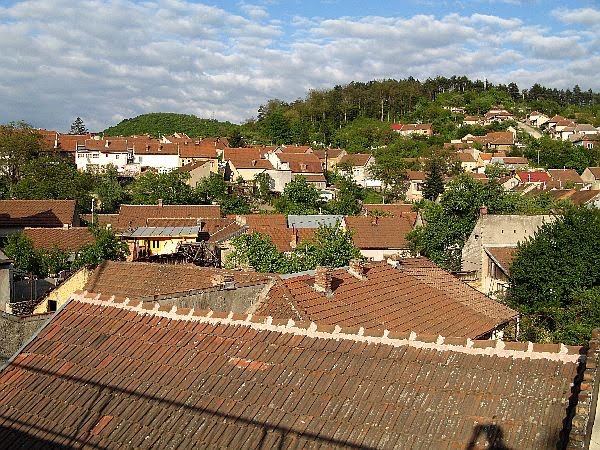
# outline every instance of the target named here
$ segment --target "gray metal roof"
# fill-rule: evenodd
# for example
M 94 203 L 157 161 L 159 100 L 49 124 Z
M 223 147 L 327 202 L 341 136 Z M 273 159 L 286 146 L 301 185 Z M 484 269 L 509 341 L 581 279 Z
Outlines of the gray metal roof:
M 185 226 L 183 227 L 139 227 L 129 233 L 124 234 L 125 236 L 134 237 L 162 237 L 185 236 L 196 236 L 202 227 L 198 226 Z
M 342 222 L 344 215 L 288 215 L 288 228 L 318 228 L 322 224 L 324 225 L 335 226 L 337 222 Z

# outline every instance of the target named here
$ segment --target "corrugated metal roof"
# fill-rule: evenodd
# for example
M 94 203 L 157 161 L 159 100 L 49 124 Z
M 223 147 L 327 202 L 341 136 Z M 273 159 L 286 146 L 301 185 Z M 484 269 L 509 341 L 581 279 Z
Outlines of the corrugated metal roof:
M 337 221 L 341 223 L 343 219 L 343 215 L 288 215 L 288 228 L 318 228 L 320 224 L 332 226 L 336 225 Z
M 202 227 L 196 226 L 186 226 L 184 227 L 139 227 L 130 233 L 124 234 L 125 236 L 134 237 L 162 237 L 185 236 L 196 236 Z

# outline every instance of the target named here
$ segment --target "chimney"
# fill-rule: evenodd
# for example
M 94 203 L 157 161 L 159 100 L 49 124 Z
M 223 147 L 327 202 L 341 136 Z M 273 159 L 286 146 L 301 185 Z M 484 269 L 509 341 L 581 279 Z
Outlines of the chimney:
M 314 285 L 313 286 L 316 291 L 323 293 L 327 296 L 332 296 L 332 269 L 328 267 L 318 266 L 316 269 Z
M 484 205 L 483 205 L 479 208 L 479 212 L 480 216 L 483 216 L 488 214 L 488 210 L 486 206 Z
M 367 278 L 366 276 L 365 269 L 364 265 L 362 260 L 361 260 L 357 258 L 355 259 L 350 260 L 349 268 L 348 272 L 355 277 L 360 280 L 363 280 Z
M 374 216 L 373 217 L 371 223 L 372 226 L 377 226 L 378 224 L 378 216 L 376 215 Z
M 292 228 L 292 233 L 291 237 L 290 246 L 293 250 L 294 249 L 297 247 L 298 241 L 298 235 L 297 230 L 293 229 Z
M 163 207 L 163 199 L 161 198 L 159 198 L 157 203 L 159 207 Z
M 221 289 L 228 290 L 235 289 L 235 283 L 234 276 L 230 274 L 214 274 L 211 280 L 213 286 Z

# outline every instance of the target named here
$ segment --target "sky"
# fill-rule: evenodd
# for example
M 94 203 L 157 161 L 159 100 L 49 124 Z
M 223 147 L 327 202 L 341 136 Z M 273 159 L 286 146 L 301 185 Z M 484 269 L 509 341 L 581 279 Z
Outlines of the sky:
M 328 89 L 354 81 L 413 78 L 421 79 L 456 75 L 498 83 L 516 82 L 522 90 L 535 84 L 562 89 L 578 86 L 600 92 L 600 0 L 439 0 L 372 1 L 364 0 L 204 0 L 0 0 L 0 123 L 22 120 L 37 128 L 67 132 L 76 117 L 81 117 L 90 131 L 100 131 L 125 119 L 152 112 L 176 112 L 241 123 L 256 116 L 259 106 L 274 98 L 289 102 L 306 96 L 310 89 Z

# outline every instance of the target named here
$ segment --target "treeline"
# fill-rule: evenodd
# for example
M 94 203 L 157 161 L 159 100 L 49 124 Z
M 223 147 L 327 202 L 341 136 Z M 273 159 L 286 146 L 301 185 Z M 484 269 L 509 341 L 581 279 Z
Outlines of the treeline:
M 230 136 L 238 126 L 229 122 L 222 122 L 212 119 L 202 119 L 192 115 L 172 113 L 150 113 L 131 118 L 125 119 L 118 124 L 104 130 L 103 133 L 108 136 L 127 136 L 147 134 L 157 138 L 161 135 L 170 135 L 177 132 L 186 134 L 191 137 L 224 136 Z

